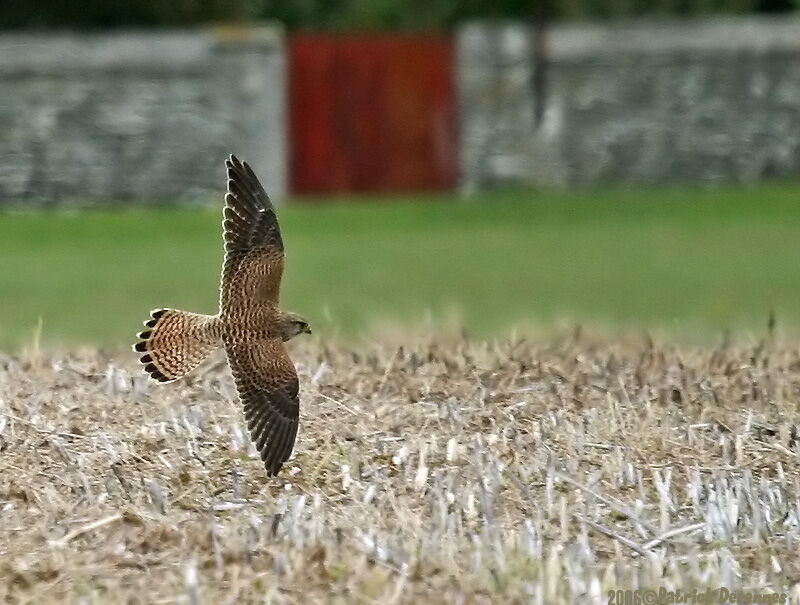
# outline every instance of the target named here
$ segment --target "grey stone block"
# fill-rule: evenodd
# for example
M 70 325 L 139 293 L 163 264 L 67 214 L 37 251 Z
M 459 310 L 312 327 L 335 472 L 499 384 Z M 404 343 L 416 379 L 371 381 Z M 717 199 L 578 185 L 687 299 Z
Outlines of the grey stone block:
M 121 199 L 176 200 L 207 195 L 224 190 L 224 158 L 233 151 L 251 163 L 276 201 L 286 194 L 287 149 L 285 129 L 286 68 L 284 36 L 281 26 L 267 25 L 257 27 L 104 34 L 0 34 L 0 201 L 77 199 L 113 202 Z
M 461 187 L 467 191 L 510 185 L 563 187 L 607 183 L 661 183 L 679 181 L 722 181 L 747 182 L 769 177 L 787 177 L 800 175 L 800 19 L 782 17 L 650 22 L 603 25 L 558 25 L 546 31 L 546 87 L 535 91 L 533 37 L 528 27 L 517 23 L 468 23 L 459 30 L 457 41 L 457 71 L 460 111 L 461 157 Z M 544 101 L 536 113 L 537 97 Z

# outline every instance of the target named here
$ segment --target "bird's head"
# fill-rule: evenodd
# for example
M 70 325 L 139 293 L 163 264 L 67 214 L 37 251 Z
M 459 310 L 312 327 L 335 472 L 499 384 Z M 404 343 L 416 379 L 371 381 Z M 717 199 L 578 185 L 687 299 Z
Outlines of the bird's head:
M 282 314 L 279 324 L 282 340 L 287 341 L 302 333 L 311 334 L 311 330 L 307 321 L 297 313 L 286 312 Z

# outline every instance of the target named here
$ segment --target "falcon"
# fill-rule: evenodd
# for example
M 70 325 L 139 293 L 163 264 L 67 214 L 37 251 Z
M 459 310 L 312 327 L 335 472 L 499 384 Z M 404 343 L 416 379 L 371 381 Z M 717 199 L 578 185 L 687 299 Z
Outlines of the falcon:
M 147 374 L 159 383 L 171 382 L 194 370 L 214 349 L 223 348 L 227 356 L 251 439 L 260 454 L 268 475 L 274 476 L 291 454 L 297 434 L 299 415 L 299 386 L 297 373 L 283 343 L 302 333 L 311 334 L 308 322 L 299 315 L 281 310 L 278 304 L 280 284 L 285 262 L 284 244 L 273 204 L 249 165 L 231 154 L 226 161 L 227 185 L 223 215 L 224 258 L 221 279 L 219 312 L 213 316 L 166 308 L 152 311 L 145 330 L 138 334 L 139 342 L 133 346 Z

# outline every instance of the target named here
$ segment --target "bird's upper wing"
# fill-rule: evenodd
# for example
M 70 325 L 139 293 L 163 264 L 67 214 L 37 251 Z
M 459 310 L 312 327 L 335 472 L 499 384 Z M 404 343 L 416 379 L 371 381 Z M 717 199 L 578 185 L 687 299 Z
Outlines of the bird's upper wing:
M 280 340 L 271 339 L 248 343 L 226 343 L 226 352 L 240 399 L 244 407 L 245 418 L 252 441 L 260 453 L 268 474 L 274 476 L 291 454 L 297 433 L 299 416 L 298 379 L 295 368 Z
M 223 236 L 225 252 L 222 274 L 220 309 L 223 313 L 232 307 L 251 305 L 256 300 L 277 303 L 284 262 L 284 247 L 276 214 L 270 199 L 248 164 L 231 155 L 226 161 L 227 185 L 223 215 Z

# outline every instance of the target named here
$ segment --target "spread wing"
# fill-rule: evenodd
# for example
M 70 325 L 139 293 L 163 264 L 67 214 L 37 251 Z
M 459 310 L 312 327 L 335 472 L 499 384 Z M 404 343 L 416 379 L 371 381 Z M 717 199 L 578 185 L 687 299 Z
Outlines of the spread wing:
M 252 441 L 260 453 L 268 474 L 275 475 L 291 454 L 297 433 L 299 416 L 298 379 L 295 368 L 280 340 L 272 339 L 248 343 L 226 343 L 226 352 L 240 399 L 244 407 L 245 418 Z
M 272 203 L 255 174 L 246 162 L 241 162 L 234 154 L 226 160 L 227 182 L 226 204 L 223 213 L 223 236 L 225 252 L 222 274 L 220 309 L 222 313 L 237 307 L 249 308 L 255 300 L 277 303 L 284 262 L 284 247 L 276 214 Z

